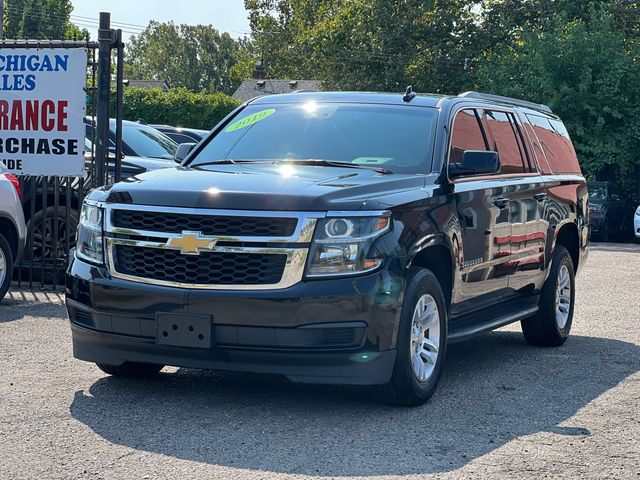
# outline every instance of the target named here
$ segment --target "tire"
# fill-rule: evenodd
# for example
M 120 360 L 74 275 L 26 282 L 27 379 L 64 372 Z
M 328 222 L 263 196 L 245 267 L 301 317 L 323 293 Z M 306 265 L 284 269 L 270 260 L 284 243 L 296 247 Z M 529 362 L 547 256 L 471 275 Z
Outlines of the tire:
M 425 403 L 434 394 L 442 371 L 447 346 L 447 309 L 441 286 L 433 273 L 426 269 L 412 267 L 405 293 L 398 332 L 396 361 L 390 382 L 382 387 L 383 400 L 390 404 L 402 406 L 416 406 Z M 433 315 L 425 315 L 428 323 L 430 318 L 434 322 L 427 331 L 420 331 L 426 323 L 414 322 L 414 314 L 423 308 L 423 312 L 433 311 Z M 423 355 L 419 355 L 416 340 L 432 340 L 427 349 L 422 349 Z M 419 361 L 416 357 L 423 359 L 424 370 L 421 370 Z
M 543 287 L 539 303 L 539 309 L 536 315 L 521 321 L 523 333 L 528 343 L 535 346 L 550 347 L 560 346 L 566 342 L 570 332 L 574 310 L 575 298 L 575 279 L 573 262 L 569 253 L 563 245 L 557 245 L 555 250 L 549 275 Z M 559 283 L 569 288 L 568 293 L 564 287 L 559 291 Z M 561 310 L 557 305 L 565 305 Z M 557 298 L 562 298 L 559 304 Z
M 149 378 L 157 375 L 164 366 L 162 365 L 143 363 L 125 362 L 120 365 L 115 365 L 96 363 L 97 367 L 105 373 L 116 377 L 131 378 Z
M 14 262 L 12 249 L 4 235 L 0 234 L 0 301 L 4 298 L 9 288 L 11 282 Z

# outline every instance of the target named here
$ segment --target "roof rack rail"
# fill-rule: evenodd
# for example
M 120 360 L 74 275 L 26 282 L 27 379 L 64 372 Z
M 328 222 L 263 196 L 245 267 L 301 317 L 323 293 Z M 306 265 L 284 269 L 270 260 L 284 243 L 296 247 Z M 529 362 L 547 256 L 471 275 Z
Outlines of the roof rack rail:
M 461 97 L 474 98 L 493 102 L 497 102 L 524 107 L 550 114 L 553 113 L 550 107 L 546 105 L 503 96 L 481 93 L 473 91 L 467 91 L 457 96 Z

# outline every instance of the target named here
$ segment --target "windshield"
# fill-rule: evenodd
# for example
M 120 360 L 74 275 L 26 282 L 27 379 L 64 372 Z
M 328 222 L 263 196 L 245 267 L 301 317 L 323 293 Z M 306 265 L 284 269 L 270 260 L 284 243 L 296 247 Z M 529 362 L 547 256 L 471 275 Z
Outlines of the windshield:
M 590 200 L 606 200 L 607 196 L 607 190 L 605 185 L 597 185 L 589 184 L 588 186 L 589 196 Z
M 373 166 L 399 173 L 428 173 L 430 164 L 430 146 L 435 110 L 417 107 L 307 102 L 303 104 L 273 105 L 253 105 L 243 110 L 210 141 L 189 166 L 223 160 L 322 160 L 349 163 L 359 166 Z
M 137 156 L 156 158 L 173 159 L 177 148 L 177 144 L 165 135 L 158 131 L 148 126 L 136 124 L 123 124 L 123 141 L 134 151 Z

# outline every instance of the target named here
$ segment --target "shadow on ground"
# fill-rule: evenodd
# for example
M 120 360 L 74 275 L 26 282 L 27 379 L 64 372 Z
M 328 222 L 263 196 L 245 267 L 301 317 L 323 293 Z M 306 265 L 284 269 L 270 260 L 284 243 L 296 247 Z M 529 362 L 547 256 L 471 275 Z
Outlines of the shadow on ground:
M 437 393 L 426 406 L 410 409 L 389 407 L 377 404 L 369 390 L 293 385 L 279 378 L 185 370 L 163 375 L 152 381 L 131 381 L 105 377 L 92 384 L 87 391 L 77 391 L 70 407 L 72 416 L 109 441 L 132 448 L 195 461 L 254 470 L 324 476 L 345 475 L 401 475 L 450 471 L 494 450 L 517 437 L 543 431 L 572 436 L 591 435 L 582 425 L 559 425 L 597 397 L 640 369 L 640 346 L 609 339 L 575 336 L 561 349 L 539 349 L 528 347 L 519 333 L 495 332 L 489 335 L 450 348 L 443 378 Z
M 597 251 L 617 252 L 640 253 L 640 243 L 626 243 L 604 242 L 596 242 L 592 241 L 589 246 L 590 250 Z
M 34 291 L 23 289 L 11 289 L 0 303 L 0 324 L 22 319 L 26 316 L 62 319 L 67 319 L 66 312 L 63 306 L 64 302 L 64 297 L 60 292 Z

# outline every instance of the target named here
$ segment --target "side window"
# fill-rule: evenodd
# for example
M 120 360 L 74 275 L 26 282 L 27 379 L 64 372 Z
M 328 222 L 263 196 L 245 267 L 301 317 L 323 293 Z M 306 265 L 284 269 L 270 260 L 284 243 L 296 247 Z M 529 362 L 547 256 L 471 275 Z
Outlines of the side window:
M 501 166 L 501 174 L 523 173 L 529 169 L 525 167 L 522 148 L 516 136 L 516 127 L 513 122 L 508 113 L 497 111 L 485 111 L 486 119 L 492 138 L 492 143 L 491 147 L 499 153 Z
M 166 134 L 166 135 L 177 143 L 179 144 L 186 143 L 198 143 L 197 141 L 190 137 L 186 135 L 178 133 L 169 132 L 164 134 Z
M 531 141 L 537 162 L 542 174 L 551 174 L 553 171 L 550 166 L 543 149 L 542 142 L 542 138 L 545 132 L 543 123 L 548 123 L 545 118 L 532 115 L 524 115 L 524 125 L 528 136 Z
M 563 123 L 559 120 L 535 115 L 528 114 L 528 118 L 534 126 L 534 130 L 542 146 L 545 155 L 551 169 L 555 173 L 580 173 L 580 169 L 575 151 L 567 131 Z
M 468 150 L 488 150 L 483 132 L 480 124 L 480 120 L 475 110 L 471 109 L 465 109 L 457 112 L 453 125 L 453 129 L 451 137 L 451 145 L 449 159 L 449 163 L 461 163 L 463 153 Z

